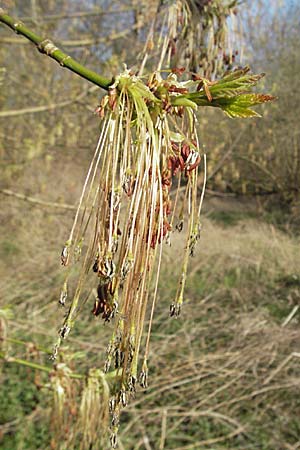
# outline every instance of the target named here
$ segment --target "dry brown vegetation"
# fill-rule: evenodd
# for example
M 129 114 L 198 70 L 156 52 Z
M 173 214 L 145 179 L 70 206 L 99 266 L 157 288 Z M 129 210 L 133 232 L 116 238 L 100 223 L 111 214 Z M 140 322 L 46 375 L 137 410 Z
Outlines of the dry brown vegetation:
M 179 233 L 165 258 L 157 313 L 153 329 L 150 359 L 150 388 L 143 394 L 140 390 L 123 415 L 123 424 L 120 431 L 120 448 L 145 449 L 239 448 L 282 449 L 297 448 L 299 433 L 297 418 L 300 406 L 297 394 L 299 388 L 298 317 L 299 280 L 297 276 L 299 264 L 299 239 L 290 237 L 256 219 L 239 220 L 235 225 L 227 226 L 207 216 L 203 221 L 203 231 L 198 251 L 192 262 L 182 317 L 175 321 L 168 317 L 168 306 L 175 289 L 176 269 L 176 258 L 181 245 Z M 8 322 L 8 337 L 27 341 L 27 357 L 47 363 L 47 357 L 33 349 L 36 343 L 51 348 L 60 321 L 55 296 L 60 269 L 55 256 L 57 235 L 67 217 L 56 213 L 43 212 L 40 208 L 31 207 L 14 229 L 16 253 L 5 257 L 7 279 L 2 278 L 1 295 L 8 300 L 16 316 Z M 64 357 L 72 367 L 83 371 L 104 359 L 105 346 L 110 327 L 87 314 L 68 341 Z M 25 425 L 35 429 L 31 422 L 33 413 L 37 421 L 47 421 L 47 412 L 40 398 L 36 406 L 16 424 L 8 425 L 6 432 Z M 9 354 L 24 356 L 24 350 L 10 341 Z M 18 216 L 25 205 L 19 201 L 10 202 Z M 10 366 L 6 366 L 3 374 L 6 384 L 11 376 Z M 21 369 L 18 374 L 32 380 L 32 373 Z M 41 229 L 47 219 L 47 240 Z M 34 382 L 43 384 L 45 377 L 40 374 Z M 40 254 L 48 254 L 46 259 L 36 258 L 37 247 Z M 14 285 L 8 281 L 11 277 L 15 271 Z M 15 273 L 16 267 L 27 269 Z M 43 387 L 40 396 L 47 395 Z M 27 242 L 26 247 L 19 245 L 23 241 Z M 87 313 L 93 305 L 87 305 Z

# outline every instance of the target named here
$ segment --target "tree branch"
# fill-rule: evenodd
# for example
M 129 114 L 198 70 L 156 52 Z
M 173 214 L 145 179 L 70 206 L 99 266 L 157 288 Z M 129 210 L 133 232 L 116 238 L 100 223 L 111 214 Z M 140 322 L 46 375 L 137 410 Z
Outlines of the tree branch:
M 35 44 L 40 52 L 45 54 L 58 62 L 62 67 L 66 67 L 73 72 L 104 89 L 107 90 L 112 82 L 112 80 L 108 79 L 85 67 L 68 55 L 59 49 L 50 39 L 46 39 L 37 35 L 19 21 L 6 14 L 2 8 L 0 8 L 0 22 L 5 24 L 18 34 L 20 34 Z
M 59 20 L 83 18 L 88 17 L 92 17 L 106 15 L 112 14 L 110 15 L 125 13 L 135 11 L 137 8 L 133 6 L 129 7 L 124 7 L 117 9 L 104 9 L 98 8 L 91 11 L 82 11 L 71 13 L 66 13 L 49 15 L 39 16 L 39 18 L 44 22 L 50 22 Z M 35 23 L 35 19 L 30 16 L 26 16 L 21 18 L 22 21 Z
M 56 370 L 52 365 L 51 367 L 30 361 L 18 358 L 11 356 L 7 356 L 4 352 L 0 351 L 0 359 L 2 359 L 8 363 L 14 363 L 28 367 L 32 369 L 46 372 L 50 373 Z M 114 369 L 114 371 L 109 372 L 104 375 L 106 382 L 113 382 L 119 378 L 118 371 Z M 81 379 L 85 379 L 86 375 L 70 372 L 69 375 L 70 378 Z
M 108 38 L 106 37 L 101 37 L 97 38 L 93 37 L 87 37 L 82 39 L 78 39 L 64 40 L 60 41 L 60 44 L 65 47 L 84 47 L 88 46 L 95 45 L 106 42 Z M 109 36 L 109 41 L 117 40 L 118 39 L 123 38 L 131 32 L 140 28 L 141 28 L 142 24 L 135 24 L 130 27 L 125 29 L 119 32 L 111 33 Z M 29 44 L 29 42 L 21 40 L 17 38 L 9 37 L 2 37 L 0 40 L 0 44 L 12 44 L 25 45 Z
M 34 106 L 21 109 L 11 110 L 6 110 L 0 111 L 0 119 L 3 118 L 22 115 L 26 114 L 30 114 L 52 110 L 59 108 L 63 108 L 72 104 L 80 101 L 89 93 L 94 91 L 98 87 L 93 86 L 72 99 L 57 103 L 53 103 L 46 105 Z
M 23 200 L 36 205 L 40 206 L 44 206 L 54 208 L 65 209 L 73 211 L 73 210 L 77 210 L 77 206 L 62 203 L 50 202 L 49 202 L 37 199 L 30 196 L 27 196 L 23 194 L 14 192 L 8 189 L 0 189 L 0 193 L 8 196 L 12 196 L 21 200 Z

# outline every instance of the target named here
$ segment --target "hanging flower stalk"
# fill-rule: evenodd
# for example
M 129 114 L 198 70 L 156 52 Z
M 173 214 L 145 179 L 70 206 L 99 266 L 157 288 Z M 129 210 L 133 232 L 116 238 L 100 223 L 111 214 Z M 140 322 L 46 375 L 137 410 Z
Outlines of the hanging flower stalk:
M 53 397 L 51 417 L 51 426 L 53 433 L 53 437 L 51 440 L 51 448 L 57 449 L 77 448 L 81 450 L 89 449 L 93 447 L 100 448 L 105 444 L 107 437 L 107 432 L 109 421 L 109 395 L 113 385 L 109 386 L 109 380 L 101 370 L 97 369 L 90 369 L 87 377 L 84 383 L 71 381 L 74 376 L 73 372 L 64 364 L 58 363 L 50 374 L 51 387 L 53 392 Z M 77 404 L 80 397 L 80 405 Z M 81 384 L 84 385 L 81 391 Z M 102 432 L 98 433 L 101 428 Z
M 178 315 L 181 307 L 187 266 L 187 255 L 192 252 L 197 238 L 200 208 L 197 195 L 198 177 L 198 168 L 200 161 L 199 143 L 195 128 L 196 121 L 193 109 L 180 106 L 173 106 L 170 102 L 175 93 L 180 94 L 187 92 L 172 74 L 165 82 L 155 73 L 148 81 L 147 85 L 127 70 L 117 78 L 97 110 L 103 121 L 101 134 L 84 186 L 72 230 L 61 255 L 62 264 L 68 268 L 60 300 L 61 305 L 66 303 L 70 268 L 81 256 L 82 260 L 80 273 L 75 293 L 68 310 L 55 350 L 55 357 L 62 339 L 66 338 L 73 326 L 79 311 L 84 301 L 82 292 L 89 272 L 93 272 L 97 291 L 92 310 L 94 316 L 100 316 L 105 322 L 115 318 L 114 331 L 108 347 L 105 370 L 118 369 L 120 376 L 120 388 L 113 403 L 113 429 L 117 427 L 119 410 L 127 404 L 128 396 L 134 392 L 138 378 L 143 387 L 147 387 L 147 363 L 149 348 L 149 339 L 157 291 L 163 241 L 169 238 L 175 220 L 179 219 L 177 226 L 181 231 L 186 213 L 186 248 L 183 260 L 183 271 L 179 284 L 178 295 L 171 307 L 171 315 Z M 148 302 L 151 306 L 149 327 L 142 369 L 138 375 L 138 361 Z M 169 194 L 173 182 L 178 189 L 184 184 L 185 194 L 181 205 L 178 194 L 173 205 Z M 85 254 L 79 255 L 84 242 L 86 250 Z M 154 288 L 151 283 L 154 277 Z
M 200 142 L 197 135 L 195 111 L 198 105 L 207 105 L 220 107 L 230 116 L 246 117 L 258 115 L 249 106 L 271 100 L 271 96 L 249 93 L 245 93 L 246 89 L 256 84 L 262 75 L 250 75 L 247 68 L 227 75 L 219 82 L 212 82 L 199 76 L 187 82 L 178 81 L 175 69 L 164 80 L 158 71 L 148 77 L 146 83 L 127 69 L 117 77 L 96 111 L 102 121 L 101 134 L 84 185 L 72 229 L 61 255 L 61 262 L 66 268 L 66 275 L 59 303 L 69 307 L 53 353 L 55 358 L 62 340 L 69 334 L 84 303 L 95 293 L 91 314 L 108 322 L 114 319 L 114 328 L 107 350 L 105 373 L 115 369 L 118 377 L 118 387 L 110 402 L 112 417 L 112 444 L 115 445 L 120 412 L 134 392 L 138 381 L 144 389 L 147 385 L 148 371 L 147 366 L 151 328 L 157 293 L 163 246 L 163 242 L 169 242 L 173 231 L 185 231 L 185 245 L 176 297 L 170 305 L 170 315 L 178 317 L 181 311 L 189 256 L 193 255 L 200 236 L 200 216 L 205 184 L 204 176 L 202 195 L 198 196 L 199 176 L 198 171 L 201 160 Z M 68 306 L 68 286 L 72 266 L 79 264 L 80 269 L 75 293 Z M 148 324 L 145 348 L 140 348 L 146 320 Z M 170 191 L 175 192 L 175 201 L 171 200 Z M 140 367 L 139 354 L 144 350 Z M 86 282 L 92 283 L 87 291 Z
M 97 369 L 91 369 L 82 394 L 79 415 L 79 419 L 77 425 L 76 430 L 82 433 L 80 449 L 101 448 L 101 447 L 105 441 L 107 427 L 108 429 L 109 417 L 109 411 L 108 407 L 110 390 L 106 379 L 105 378 L 104 373 Z M 102 429 L 103 433 L 99 433 L 100 429 Z
M 164 2 L 160 1 L 157 2 L 156 12 L 153 26 L 151 27 L 142 57 L 143 59 L 142 68 L 150 55 L 153 66 L 153 58 L 158 59 L 158 67 L 177 67 L 184 66 L 187 70 L 205 77 L 214 78 L 221 75 L 225 68 L 231 68 L 237 57 L 243 50 L 239 40 L 242 34 L 241 25 L 238 15 L 239 0 L 169 0 Z M 148 1 L 145 5 L 145 17 L 149 18 Z M 160 38 L 154 38 L 154 30 L 160 30 Z
M 78 388 L 78 383 L 72 383 L 70 377 L 71 371 L 65 364 L 59 363 L 50 374 L 50 379 L 53 396 L 51 420 L 51 426 L 54 433 L 54 436 L 51 441 L 51 448 L 57 448 L 59 442 L 64 441 L 72 442 L 74 438 L 74 424 L 76 420 L 76 396 Z

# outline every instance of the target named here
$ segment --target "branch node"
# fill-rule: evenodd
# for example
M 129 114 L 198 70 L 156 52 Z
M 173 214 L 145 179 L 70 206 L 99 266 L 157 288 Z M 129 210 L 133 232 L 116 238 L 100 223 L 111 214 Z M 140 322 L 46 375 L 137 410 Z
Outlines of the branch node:
M 20 21 L 17 22 L 16 21 L 13 25 L 15 33 L 19 34 L 19 32 L 18 27 L 24 24 Z
M 42 53 L 44 53 L 49 56 L 52 56 L 55 51 L 58 50 L 59 50 L 50 39 L 45 39 L 37 45 L 38 50 Z
M 65 61 L 71 58 L 68 54 L 67 56 L 66 56 L 60 61 L 60 65 L 63 66 L 65 65 Z

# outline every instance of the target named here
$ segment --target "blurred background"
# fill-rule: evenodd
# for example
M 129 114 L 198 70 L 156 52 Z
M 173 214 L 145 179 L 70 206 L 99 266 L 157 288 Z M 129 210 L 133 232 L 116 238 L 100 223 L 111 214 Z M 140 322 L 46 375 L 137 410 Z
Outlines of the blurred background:
M 237 45 L 236 64 L 250 65 L 253 72 L 265 72 L 266 76 L 260 89 L 278 97 L 277 101 L 260 108 L 263 118 L 233 121 L 219 111 L 202 108 L 199 114 L 200 138 L 208 159 L 208 177 L 200 244 L 190 264 L 185 303 L 180 320 L 168 318 L 168 305 L 175 294 L 179 238 L 174 234 L 172 248 L 166 248 L 151 346 L 149 389 L 139 392 L 123 413 L 120 431 L 120 448 L 128 450 L 240 449 L 293 450 L 300 448 L 300 362 L 299 312 L 300 278 L 299 226 L 300 222 L 300 80 L 300 3 L 295 0 L 244 0 L 236 6 L 239 34 L 232 28 L 232 43 Z M 2 354 L 51 368 L 49 355 L 63 317 L 57 303 L 63 278 L 60 262 L 60 252 L 69 232 L 83 181 L 99 135 L 99 118 L 93 114 L 102 94 L 100 90 L 37 52 L 27 40 L 0 26 L 0 222 L 0 327 L 2 338 Z M 145 43 L 145 31 L 156 8 L 155 2 L 128 0 L 5 0 L 0 5 L 39 34 L 51 38 L 68 53 L 90 68 L 108 77 L 120 72 L 123 62 L 134 66 Z M 0 399 L 0 449 L 9 450 L 67 448 L 55 441 L 51 429 L 51 391 L 47 372 L 4 360 L 2 365 Z M 93 305 L 88 305 L 63 349 L 64 363 L 83 375 L 91 367 L 102 367 L 111 326 L 96 319 L 89 313 Z M 210 2 L 198 1 L 200 9 Z

